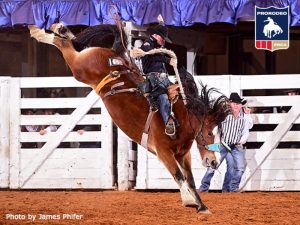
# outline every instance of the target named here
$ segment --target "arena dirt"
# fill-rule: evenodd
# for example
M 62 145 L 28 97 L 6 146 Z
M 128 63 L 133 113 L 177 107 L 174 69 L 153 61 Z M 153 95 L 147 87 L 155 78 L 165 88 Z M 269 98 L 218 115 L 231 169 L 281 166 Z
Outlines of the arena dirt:
M 72 224 L 123 225 L 121 224 L 154 225 L 162 224 L 167 225 L 188 225 L 199 224 L 204 225 L 208 224 L 215 225 L 239 225 L 252 224 L 293 225 L 300 224 L 300 192 L 258 192 L 236 193 L 201 193 L 201 197 L 212 213 L 212 215 L 207 215 L 197 214 L 195 209 L 182 207 L 179 192 L 150 192 L 130 191 L 126 192 L 110 191 L 80 192 L 82 191 L 0 191 L 0 224 Z

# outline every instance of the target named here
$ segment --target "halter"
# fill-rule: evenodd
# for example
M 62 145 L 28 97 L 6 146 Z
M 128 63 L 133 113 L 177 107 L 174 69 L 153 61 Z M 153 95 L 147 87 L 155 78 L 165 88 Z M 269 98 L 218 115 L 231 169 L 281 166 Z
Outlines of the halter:
M 201 120 L 201 121 L 199 130 L 195 138 L 195 139 L 199 137 L 200 139 L 201 137 L 201 143 L 204 143 L 201 145 L 197 143 L 197 147 L 200 149 L 201 147 L 205 147 L 208 151 L 208 144 L 207 146 L 206 141 L 203 135 L 203 131 L 204 119 Z
M 203 128 L 204 120 L 202 120 L 201 123 L 199 131 L 196 136 L 195 139 L 199 137 L 201 138 L 201 142 L 204 144 L 201 145 L 197 143 L 197 146 L 199 150 L 201 147 L 205 147 L 208 151 L 220 152 L 220 144 L 211 144 L 207 145 L 205 139 L 203 135 Z M 221 136 L 220 137 L 221 139 Z

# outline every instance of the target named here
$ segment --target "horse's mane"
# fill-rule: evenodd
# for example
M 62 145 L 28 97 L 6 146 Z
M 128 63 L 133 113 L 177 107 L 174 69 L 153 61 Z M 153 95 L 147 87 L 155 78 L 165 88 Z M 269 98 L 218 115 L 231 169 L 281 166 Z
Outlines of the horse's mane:
M 207 85 L 203 85 L 200 81 L 199 83 L 202 89 L 201 90 L 200 98 L 203 101 L 205 106 L 206 114 L 214 114 L 215 121 L 218 125 L 219 124 L 225 119 L 228 114 L 230 110 L 228 102 L 228 98 L 215 88 L 208 88 Z M 221 95 L 219 97 L 215 98 L 211 96 L 215 94 Z
M 196 84 L 193 77 L 190 73 L 186 71 L 186 69 L 182 67 L 179 71 L 180 78 L 183 86 L 186 97 L 187 104 L 186 106 L 190 111 L 196 115 L 202 116 L 204 115 L 206 111 L 205 109 L 205 105 L 203 101 L 199 95 L 199 92 Z
M 92 26 L 87 28 L 78 34 L 77 34 L 75 39 L 72 40 L 74 46 L 77 51 L 80 51 L 88 47 L 96 47 L 111 48 L 116 51 L 117 55 L 123 55 L 126 50 L 127 45 L 128 41 L 127 42 L 127 37 L 123 28 L 122 26 L 120 29 L 115 25 L 105 25 L 101 24 L 103 25 Z
M 203 85 L 201 81 L 199 83 L 201 87 L 201 91 L 199 95 L 199 90 L 192 75 L 183 68 L 181 68 L 179 73 L 184 90 L 187 100 L 187 108 L 196 116 L 201 119 L 204 115 L 213 114 L 217 124 L 221 123 L 226 117 L 229 111 L 228 105 L 228 101 L 227 97 L 220 92 L 214 88 L 208 88 L 207 85 Z M 213 94 L 222 94 L 216 99 L 212 97 Z

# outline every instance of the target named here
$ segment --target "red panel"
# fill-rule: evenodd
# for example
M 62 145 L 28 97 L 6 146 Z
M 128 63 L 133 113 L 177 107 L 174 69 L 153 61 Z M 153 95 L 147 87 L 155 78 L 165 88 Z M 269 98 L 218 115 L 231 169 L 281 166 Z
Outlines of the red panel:
M 272 50 L 272 41 L 267 41 L 267 48 L 268 50 Z
M 256 41 L 256 48 L 259 48 L 257 49 L 261 48 L 261 41 Z

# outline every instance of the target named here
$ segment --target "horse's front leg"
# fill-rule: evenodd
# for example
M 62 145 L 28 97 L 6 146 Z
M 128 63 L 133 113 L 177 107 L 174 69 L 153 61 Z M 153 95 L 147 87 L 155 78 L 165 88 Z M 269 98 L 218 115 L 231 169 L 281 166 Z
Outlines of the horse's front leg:
M 180 190 L 183 203 L 186 206 L 197 206 L 197 208 L 198 212 L 202 213 L 209 214 L 211 213 L 202 201 L 197 191 L 196 190 L 194 179 L 192 172 L 191 165 L 191 157 L 190 150 L 189 152 L 182 156 L 177 156 L 176 159 L 181 168 L 181 170 L 185 178 L 185 185 L 182 185 L 182 187 Z
M 171 174 L 178 185 L 180 189 L 182 201 L 184 206 L 195 206 L 200 213 L 210 213 L 210 212 L 207 207 L 203 204 L 195 188 L 195 186 L 193 178 L 191 171 L 190 170 L 189 179 L 192 179 L 192 183 L 190 184 L 183 174 L 177 163 L 177 161 L 171 151 L 166 151 L 161 154 L 157 150 L 157 155 L 159 159 L 163 162 L 165 166 Z

